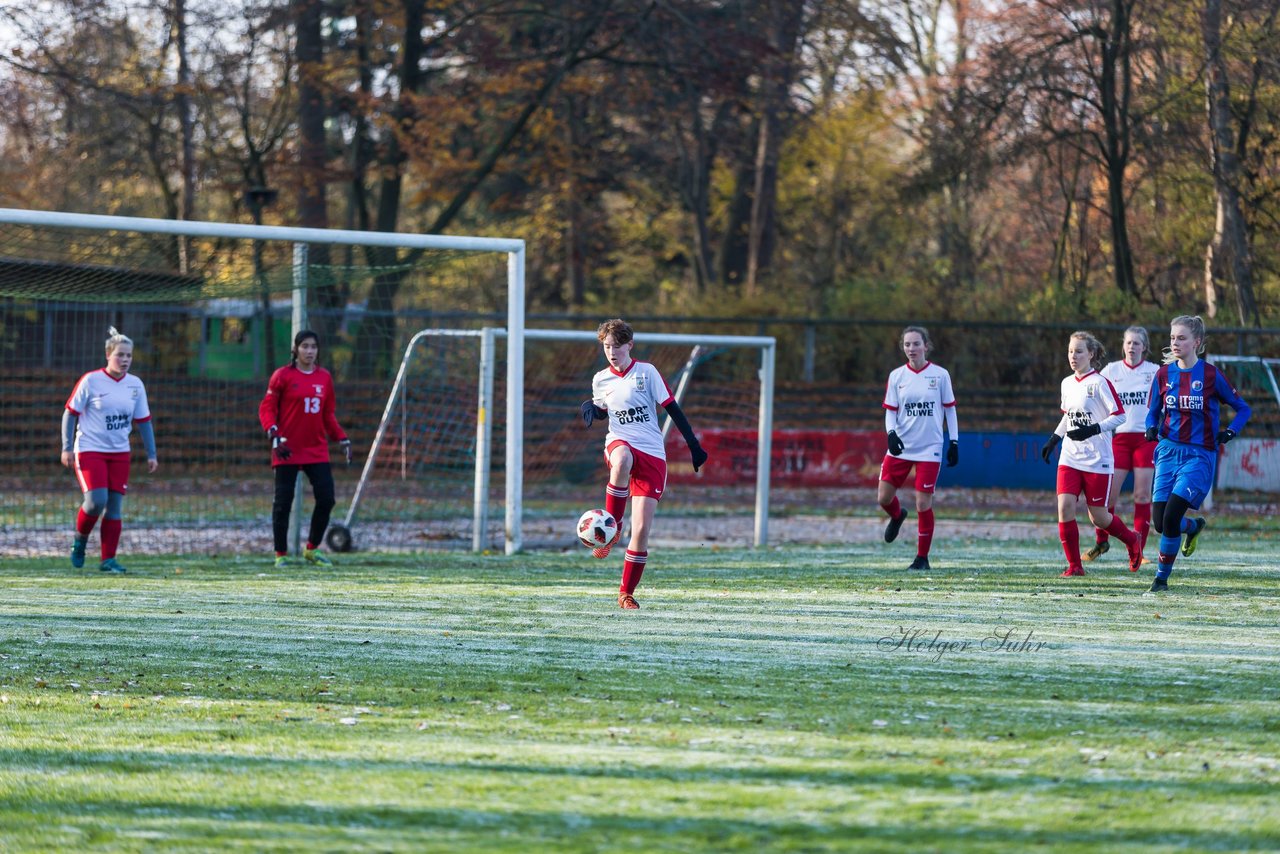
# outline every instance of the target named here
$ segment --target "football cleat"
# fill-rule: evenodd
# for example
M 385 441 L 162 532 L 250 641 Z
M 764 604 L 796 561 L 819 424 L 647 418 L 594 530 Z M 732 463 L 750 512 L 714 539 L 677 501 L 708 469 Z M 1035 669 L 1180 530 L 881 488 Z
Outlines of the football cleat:
M 924 556 L 917 556 L 909 567 L 909 570 L 918 570 L 929 571 L 931 568 L 928 558 Z
M 313 566 L 326 567 L 333 567 L 333 562 L 316 549 L 308 549 L 304 548 L 303 556 L 305 561 Z
M 70 561 L 72 566 L 76 568 L 83 568 L 85 561 L 85 555 L 87 542 L 87 538 L 76 536 L 73 540 L 73 544 L 70 553 Z
M 636 610 L 640 607 L 632 594 L 624 593 L 620 593 L 618 597 L 618 604 L 621 609 L 628 610 Z
M 123 574 L 127 572 L 126 568 L 115 560 L 114 557 L 103 560 L 99 567 L 99 571 L 116 574 Z
M 890 543 L 895 541 L 903 524 L 907 518 L 909 514 L 904 508 L 899 516 L 890 520 L 887 524 L 884 533 L 885 542 Z
M 1110 547 L 1109 541 L 1099 541 L 1084 554 L 1082 559 L 1086 562 L 1091 562 L 1098 559 L 1109 551 Z
M 1206 519 L 1202 517 L 1194 519 L 1194 528 L 1185 534 L 1185 538 L 1181 550 L 1181 554 L 1186 557 L 1192 556 L 1196 549 L 1198 537 L 1207 525 Z
M 1062 572 L 1060 577 L 1076 577 L 1085 576 L 1086 573 L 1083 567 L 1069 567 L 1063 572 Z
M 1154 579 L 1146 594 L 1151 594 L 1167 592 L 1168 588 L 1167 580 Z
M 289 558 L 285 555 L 277 555 L 274 559 L 274 568 L 285 568 L 290 565 Z
M 1142 553 L 1141 543 L 1135 538 L 1133 545 L 1127 547 L 1129 562 L 1129 571 L 1136 572 L 1140 570 L 1144 560 Z
M 603 559 L 607 558 L 613 545 L 617 543 L 621 535 L 620 527 L 609 543 L 603 546 L 592 549 L 592 556 L 597 559 Z

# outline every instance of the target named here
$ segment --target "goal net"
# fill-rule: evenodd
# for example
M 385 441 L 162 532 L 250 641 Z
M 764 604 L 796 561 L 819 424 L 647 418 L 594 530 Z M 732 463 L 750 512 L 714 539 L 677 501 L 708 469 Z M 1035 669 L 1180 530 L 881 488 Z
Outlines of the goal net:
M 461 316 L 478 326 L 505 318 L 523 330 L 523 242 L 515 240 L 356 232 L 96 216 L 0 209 L 0 422 L 4 425 L 6 452 L 0 456 L 0 556 L 66 555 L 81 494 L 73 473 L 60 466 L 59 423 L 66 399 L 81 374 L 105 367 L 104 342 L 113 325 L 136 343 L 132 371 L 146 383 L 156 438 L 160 469 L 148 474 L 137 439 L 125 508 L 121 556 L 143 553 L 271 553 L 271 456 L 256 415 L 270 372 L 289 361 L 293 334 L 306 327 L 320 333 L 320 364 L 334 374 L 338 418 L 361 455 L 368 448 L 407 341 L 424 326 L 459 326 Z M 346 468 L 334 454 L 339 510 L 352 494 L 361 468 Z M 293 516 L 293 541 L 310 514 L 311 491 L 303 486 Z M 93 532 L 90 555 L 98 548 L 98 531 Z
M 605 366 L 595 332 L 526 328 L 521 463 L 522 499 L 515 526 L 495 512 L 503 496 L 494 486 L 505 464 L 507 425 L 490 413 L 504 411 L 507 333 L 500 329 L 466 330 L 424 329 L 407 346 L 352 497 L 330 534 L 330 545 L 340 551 L 352 547 L 377 550 L 456 548 L 566 548 L 576 543 L 572 523 L 583 510 L 602 504 L 606 473 L 603 457 L 603 425 L 585 430 L 579 415 L 579 404 L 590 395 L 592 375 Z M 656 537 L 686 543 L 761 545 L 767 535 L 769 459 L 774 339 L 760 337 L 639 334 L 634 356 L 659 368 L 712 456 L 712 464 L 694 473 L 682 437 L 667 430 L 669 484 Z
M 1273 494 L 1280 493 L 1280 373 L 1280 359 L 1251 356 L 1207 355 L 1206 360 L 1221 368 L 1251 407 L 1252 415 L 1242 435 L 1226 446 L 1219 460 L 1216 486 L 1218 490 L 1235 490 Z M 1222 422 L 1229 423 L 1226 412 Z M 1219 495 L 1215 499 L 1220 502 L 1223 496 Z

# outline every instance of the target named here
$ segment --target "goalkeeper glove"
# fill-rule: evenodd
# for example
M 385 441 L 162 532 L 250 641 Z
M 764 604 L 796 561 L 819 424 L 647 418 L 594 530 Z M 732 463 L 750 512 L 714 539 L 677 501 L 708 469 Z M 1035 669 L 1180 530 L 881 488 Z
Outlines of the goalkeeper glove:
M 959 464 L 959 449 L 958 440 L 951 440 L 948 447 L 946 455 L 946 462 L 948 467 L 953 467 Z
M 1042 459 L 1047 465 L 1050 461 L 1053 451 L 1062 439 L 1056 433 L 1051 435 L 1041 449 L 1041 455 Z
M 351 441 L 348 439 L 344 439 L 339 442 L 344 454 L 346 463 L 349 467 L 352 461 L 352 450 Z
M 268 431 L 268 436 L 270 440 L 273 453 L 279 460 L 284 461 L 288 459 L 291 455 L 291 450 L 286 446 L 287 439 L 279 434 L 277 426 L 272 426 Z
M 888 432 L 888 449 L 891 455 L 898 456 L 905 450 L 905 445 L 895 431 Z
M 586 427 L 590 427 L 596 419 L 604 420 L 608 414 L 607 410 L 596 406 L 592 400 L 588 400 L 583 402 L 580 408 L 582 419 Z
M 708 455 L 698 442 L 695 441 L 689 445 L 693 467 L 696 474 L 701 466 L 705 465 L 708 459 Z
M 1148 427 L 1145 431 L 1145 437 L 1146 441 L 1158 441 L 1159 437 L 1158 427 Z
M 1067 437 L 1078 442 L 1100 434 L 1102 431 L 1099 424 L 1093 423 L 1085 426 L 1072 429 L 1067 432 Z
M 1236 433 L 1228 427 L 1218 432 L 1216 439 L 1217 444 L 1225 446 L 1230 441 L 1235 438 Z

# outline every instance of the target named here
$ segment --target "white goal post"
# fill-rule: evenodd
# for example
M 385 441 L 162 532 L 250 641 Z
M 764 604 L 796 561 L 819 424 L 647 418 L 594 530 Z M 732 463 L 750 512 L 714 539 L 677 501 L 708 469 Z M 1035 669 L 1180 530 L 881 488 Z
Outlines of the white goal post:
M 326 244 L 507 254 L 507 383 L 516 388 L 524 372 L 525 278 L 526 242 L 515 239 L 303 228 L 113 216 L 0 208 L 0 224 L 106 232 L 113 231 L 186 237 L 280 242 L 293 244 L 292 335 L 307 327 L 307 261 L 309 244 Z M 520 483 L 518 449 L 522 446 L 523 400 L 521 395 L 508 395 L 506 417 L 509 425 L 507 449 L 507 518 L 508 530 L 518 520 Z M 303 490 L 296 492 L 290 550 L 297 552 Z
M 408 377 L 416 349 L 426 341 L 436 339 L 479 339 L 480 345 L 477 374 L 472 505 L 471 550 L 481 552 L 488 546 L 490 460 L 497 339 L 507 339 L 508 361 L 512 352 L 510 330 L 495 328 L 471 330 L 429 328 L 418 331 L 407 344 L 343 523 L 333 526 L 329 543 L 341 551 L 351 547 L 352 530 L 388 433 L 397 417 L 401 418 L 400 436 L 411 432 L 404 427 L 407 405 L 399 406 L 408 396 Z M 771 337 L 716 335 L 642 333 L 636 335 L 638 345 L 684 345 L 692 348 L 673 393 L 678 400 L 687 393 L 695 363 L 707 348 L 759 350 L 756 467 L 753 544 L 756 548 L 767 544 L 776 339 Z M 519 461 L 512 467 L 508 464 L 506 517 L 504 526 L 506 554 L 522 551 L 524 460 L 523 432 L 509 421 L 506 425 L 506 459 Z M 596 332 L 525 328 L 524 340 L 580 343 L 585 350 L 598 348 Z M 509 378 L 507 412 L 512 411 L 511 399 L 526 396 L 523 373 L 513 386 Z M 400 478 L 408 476 L 402 461 Z M 663 435 L 671 424 L 668 418 Z

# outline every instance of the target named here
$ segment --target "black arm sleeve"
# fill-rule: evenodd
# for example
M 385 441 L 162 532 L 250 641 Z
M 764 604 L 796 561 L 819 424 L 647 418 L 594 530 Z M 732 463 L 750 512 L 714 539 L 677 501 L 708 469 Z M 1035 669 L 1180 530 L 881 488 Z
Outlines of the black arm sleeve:
M 681 433 L 690 449 L 700 445 L 687 418 L 677 402 L 673 399 L 665 408 L 672 422 Z

